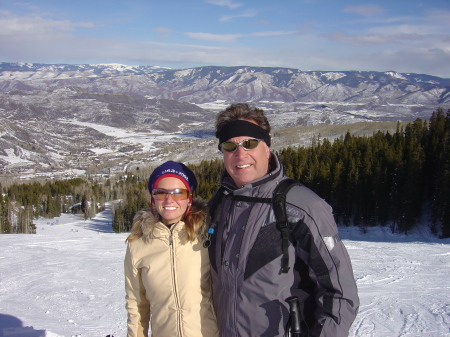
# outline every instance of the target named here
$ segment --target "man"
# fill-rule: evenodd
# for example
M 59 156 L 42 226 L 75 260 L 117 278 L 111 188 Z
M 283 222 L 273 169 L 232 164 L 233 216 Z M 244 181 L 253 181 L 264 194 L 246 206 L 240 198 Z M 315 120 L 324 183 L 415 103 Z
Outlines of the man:
M 293 295 L 298 297 L 303 320 L 301 328 L 311 336 L 346 337 L 360 305 L 349 256 L 339 237 L 331 208 L 325 201 L 303 185 L 296 185 L 287 192 L 286 208 L 291 230 L 289 249 L 289 271 L 283 270 L 282 234 L 277 227 L 272 204 L 255 201 L 248 197 L 270 198 L 277 184 L 287 178 L 276 155 L 270 151 L 270 125 L 262 110 L 248 104 L 238 103 L 230 106 L 219 113 L 216 123 L 216 136 L 219 140 L 219 148 L 223 155 L 225 169 L 221 178 L 221 188 L 213 197 L 209 205 L 214 205 L 213 200 L 219 198 L 220 204 L 213 207 L 213 229 L 210 233 L 210 254 L 214 301 L 220 332 L 222 337 L 267 336 L 284 336 L 289 317 L 289 305 L 284 300 Z

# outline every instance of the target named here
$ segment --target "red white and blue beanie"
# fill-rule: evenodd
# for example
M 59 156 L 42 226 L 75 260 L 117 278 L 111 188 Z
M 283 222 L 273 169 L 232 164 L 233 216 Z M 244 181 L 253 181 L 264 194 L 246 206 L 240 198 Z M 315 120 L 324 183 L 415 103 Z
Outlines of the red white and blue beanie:
M 184 184 L 189 191 L 194 192 L 197 187 L 197 181 L 195 175 L 188 167 L 181 163 L 172 161 L 167 161 L 161 165 L 156 168 L 152 173 L 149 178 L 148 185 L 148 189 L 151 195 L 153 189 L 156 187 L 160 180 L 166 177 L 174 177 L 180 179 Z

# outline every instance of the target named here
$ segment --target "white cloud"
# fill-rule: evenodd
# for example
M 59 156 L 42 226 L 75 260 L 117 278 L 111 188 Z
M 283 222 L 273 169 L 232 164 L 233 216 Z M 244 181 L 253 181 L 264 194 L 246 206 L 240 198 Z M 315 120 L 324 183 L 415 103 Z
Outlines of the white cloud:
M 259 37 L 270 36 L 287 35 L 295 34 L 298 32 L 296 31 L 268 31 L 264 32 L 261 32 L 253 33 L 250 35 L 255 36 L 261 36 Z
M 225 6 L 231 8 L 229 9 L 234 9 L 239 7 L 243 5 L 240 3 L 233 2 L 232 0 L 205 0 L 205 2 L 211 4 L 221 6 Z
M 368 5 L 351 6 L 347 6 L 343 11 L 344 12 L 357 14 L 366 17 L 370 17 L 379 15 L 384 13 L 384 9 L 381 7 L 377 5 L 373 5 L 368 4 Z
M 155 32 L 160 33 L 172 33 L 176 31 L 174 30 L 169 28 L 163 27 L 158 27 L 154 29 Z
M 220 22 L 225 22 L 230 21 L 236 18 L 243 18 L 254 17 L 258 14 L 257 13 L 256 11 L 248 11 L 240 14 L 230 15 L 225 15 L 221 17 Z
M 399 24 L 397 25 L 391 25 L 379 26 L 369 29 L 369 32 L 376 34 L 396 35 L 405 34 L 415 34 L 424 36 L 430 34 L 434 34 L 436 31 L 435 26 L 424 24 Z
M 259 32 L 248 34 L 216 34 L 197 32 L 188 32 L 184 33 L 191 38 L 200 40 L 220 42 L 223 43 L 230 43 L 234 42 L 239 38 L 250 36 L 262 37 L 271 36 L 287 35 L 296 34 L 298 31 L 267 31 L 263 32 Z
M 92 22 L 72 22 L 65 20 L 60 21 L 56 20 L 45 19 L 38 16 L 27 16 L 23 17 L 4 15 L 0 18 L 0 35 L 6 36 L 23 35 L 35 35 L 50 34 L 73 31 L 76 27 L 89 28 L 95 27 Z
M 187 32 L 184 34 L 191 38 L 201 40 L 220 42 L 230 43 L 235 41 L 238 38 L 245 36 L 246 35 L 238 34 L 216 34 L 197 32 Z
M 402 41 L 407 39 L 410 40 L 422 40 L 419 35 L 395 34 L 367 34 L 353 35 L 343 32 L 333 32 L 320 35 L 328 39 L 336 42 L 340 42 L 353 45 L 354 46 L 361 47 L 371 45 L 377 45 L 388 44 Z
M 158 27 L 152 30 L 160 35 L 160 36 L 167 37 L 174 33 L 176 33 L 176 31 L 172 29 L 164 27 Z
M 331 32 L 320 35 L 332 41 L 348 44 L 357 47 L 379 46 L 384 45 L 388 48 L 399 51 L 403 48 L 423 48 L 427 50 L 431 50 L 435 48 L 446 50 L 450 50 L 449 38 L 450 40 L 450 11 L 442 11 L 432 10 L 427 12 L 424 16 L 417 17 L 407 16 L 401 16 L 386 18 L 382 20 L 372 20 L 366 21 L 366 24 L 370 23 L 372 26 L 364 31 L 360 31 L 358 35 L 350 32 Z
M 450 27 L 450 10 L 434 9 L 427 11 L 425 20 L 429 23 L 435 26 L 439 25 L 439 26 L 443 28 L 446 27 L 446 28 Z

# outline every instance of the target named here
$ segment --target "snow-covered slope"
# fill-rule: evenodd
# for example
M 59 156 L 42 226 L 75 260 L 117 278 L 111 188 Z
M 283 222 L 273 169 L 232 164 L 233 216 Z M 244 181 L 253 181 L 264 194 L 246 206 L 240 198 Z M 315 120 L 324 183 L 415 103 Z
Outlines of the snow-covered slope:
M 126 316 L 124 297 L 123 261 L 126 247 L 124 241 L 127 234 L 116 234 L 111 231 L 111 213 L 109 207 L 94 218 L 85 221 L 73 215 L 64 214 L 58 219 L 41 219 L 37 221 L 37 235 L 0 235 L 0 329 L 9 333 L 24 332 L 26 337 L 104 337 L 109 334 L 118 337 L 126 337 Z M 429 233 L 418 230 L 406 236 L 390 234 L 385 228 L 369 228 L 367 234 L 362 233 L 359 228 L 340 228 L 340 233 L 351 257 L 361 300 L 360 311 L 350 331 L 350 336 L 359 337 L 437 337 L 450 336 L 450 277 L 450 239 L 440 240 L 433 238 Z

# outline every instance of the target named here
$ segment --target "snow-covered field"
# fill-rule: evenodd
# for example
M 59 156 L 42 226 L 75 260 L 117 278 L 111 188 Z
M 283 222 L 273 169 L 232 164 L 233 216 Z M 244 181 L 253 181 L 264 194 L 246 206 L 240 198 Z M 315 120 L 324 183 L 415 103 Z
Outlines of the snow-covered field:
M 63 215 L 56 220 L 41 219 L 37 221 L 37 235 L 0 235 L 0 336 L 39 337 L 104 337 L 111 334 L 117 337 L 126 337 L 126 312 L 124 307 L 123 260 L 126 246 L 124 242 L 127 234 L 114 234 L 111 229 L 111 213 L 108 208 L 93 219 L 85 221 L 73 215 Z M 450 240 L 437 240 L 425 232 L 415 232 L 408 236 L 392 235 L 384 228 L 371 228 L 368 234 L 363 234 L 356 228 L 343 228 L 340 233 L 351 255 L 361 300 L 360 311 L 350 332 L 350 336 L 375 336 L 380 337 L 411 336 L 450 336 Z

